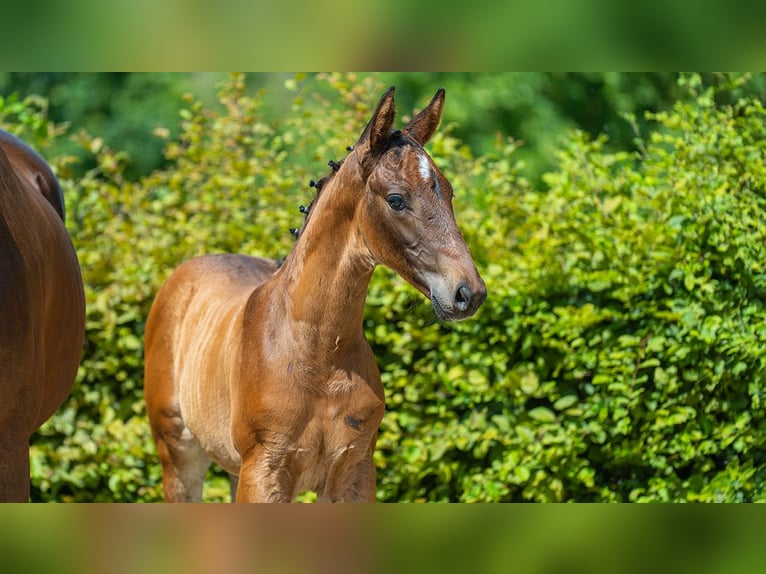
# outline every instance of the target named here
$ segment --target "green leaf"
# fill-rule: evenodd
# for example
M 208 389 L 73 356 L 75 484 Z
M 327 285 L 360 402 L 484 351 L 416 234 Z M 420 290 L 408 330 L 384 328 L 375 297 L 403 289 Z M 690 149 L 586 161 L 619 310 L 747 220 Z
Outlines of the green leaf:
M 521 389 L 524 393 L 528 395 L 532 395 L 536 392 L 539 387 L 539 380 L 536 374 L 531 371 L 526 371 L 522 376 L 520 380 L 520 385 Z
M 563 397 L 562 397 L 555 401 L 553 405 L 554 409 L 559 410 L 564 410 L 572 406 L 578 401 L 578 397 L 574 395 L 568 395 Z
M 547 423 L 551 423 L 555 421 L 556 417 L 554 413 L 549 409 L 545 407 L 540 406 L 533 409 L 528 412 L 529 417 L 540 422 Z

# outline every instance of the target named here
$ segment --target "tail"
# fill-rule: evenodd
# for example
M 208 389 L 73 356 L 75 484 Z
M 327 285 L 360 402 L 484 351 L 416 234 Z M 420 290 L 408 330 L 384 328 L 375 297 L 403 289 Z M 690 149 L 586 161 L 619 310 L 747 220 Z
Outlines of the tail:
M 19 177 L 24 179 L 36 187 L 58 214 L 61 219 L 65 222 L 65 207 L 62 189 L 54 173 L 43 157 L 15 135 L 0 129 L 0 151 L 4 157 L 1 163 L 3 168 L 11 170 Z
M 44 172 L 38 172 L 35 178 L 38 188 L 42 194 L 48 201 L 61 218 L 64 223 L 66 218 L 64 198 L 62 189 L 55 175 L 49 169 Z

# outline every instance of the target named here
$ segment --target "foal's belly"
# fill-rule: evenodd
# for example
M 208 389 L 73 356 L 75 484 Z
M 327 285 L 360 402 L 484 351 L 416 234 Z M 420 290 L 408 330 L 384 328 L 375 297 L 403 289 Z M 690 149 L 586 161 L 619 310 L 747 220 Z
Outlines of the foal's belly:
M 231 413 L 229 397 L 225 391 L 227 382 L 221 373 L 212 373 L 209 377 L 195 377 L 187 379 L 188 383 L 180 394 L 180 407 L 185 426 L 210 458 L 228 472 L 235 475 L 239 473 L 240 458 L 231 438 Z
M 175 366 L 179 405 L 185 426 L 210 458 L 231 474 L 238 474 L 241 459 L 234 446 L 231 436 L 231 389 L 239 370 L 239 344 L 242 324 L 240 306 L 229 300 L 208 298 L 202 305 L 192 306 L 184 316 L 178 348 L 184 351 L 175 355 Z
M 181 414 L 186 427 L 210 458 L 228 472 L 235 475 L 239 473 L 240 458 L 231 438 L 231 414 L 230 401 L 227 390 L 228 382 L 225 373 L 208 370 L 208 376 L 194 376 L 186 379 L 187 383 L 179 394 Z

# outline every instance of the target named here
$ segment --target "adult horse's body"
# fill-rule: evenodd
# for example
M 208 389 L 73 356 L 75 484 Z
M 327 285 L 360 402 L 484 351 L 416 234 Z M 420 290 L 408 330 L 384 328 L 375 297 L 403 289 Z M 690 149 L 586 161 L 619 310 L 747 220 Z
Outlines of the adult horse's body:
M 165 496 L 168 501 L 199 501 L 206 471 L 212 459 L 238 480 L 237 501 L 290 501 L 302 490 L 316 490 L 320 501 L 374 501 L 375 476 L 372 455 L 384 406 L 384 394 L 376 362 L 362 329 L 364 300 L 375 265 L 388 265 L 431 299 L 437 315 L 444 320 L 463 319 L 475 313 L 487 294 L 453 216 L 451 186 L 422 147 L 438 126 L 444 103 L 443 89 L 402 131 L 391 132 L 394 116 L 393 88 L 385 94 L 352 152 L 321 183 L 293 250 L 280 268 L 272 261 L 240 255 L 213 255 L 193 259 L 178 267 L 158 294 L 147 321 L 145 391 L 149 417 L 162 465 Z
M 0 130 L 0 501 L 26 501 L 29 497 L 29 440 L 31 435 L 63 402 L 71 390 L 81 357 L 84 333 L 84 296 L 80 270 L 75 251 L 64 225 L 64 205 L 58 181 L 42 157 L 13 135 Z

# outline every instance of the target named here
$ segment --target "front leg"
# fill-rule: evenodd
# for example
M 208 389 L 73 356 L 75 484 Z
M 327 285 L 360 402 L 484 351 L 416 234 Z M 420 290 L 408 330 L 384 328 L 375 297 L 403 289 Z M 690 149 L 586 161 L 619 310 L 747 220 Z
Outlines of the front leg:
M 322 494 L 318 496 L 318 502 L 368 503 L 376 503 L 376 472 L 371 459 L 358 462 L 356 466 L 345 476 L 327 487 Z
M 283 454 L 268 451 L 264 446 L 260 445 L 252 449 L 242 461 L 236 493 L 236 502 L 291 502 L 295 495 L 296 480 L 288 462 L 288 457 Z
M 371 440 L 370 446 L 361 453 L 351 446 L 344 451 L 332 465 L 324 490 L 318 497 L 318 502 L 376 502 L 376 471 L 373 461 L 373 453 L 378 433 L 375 433 Z

